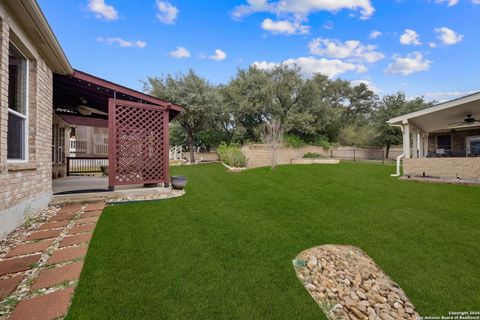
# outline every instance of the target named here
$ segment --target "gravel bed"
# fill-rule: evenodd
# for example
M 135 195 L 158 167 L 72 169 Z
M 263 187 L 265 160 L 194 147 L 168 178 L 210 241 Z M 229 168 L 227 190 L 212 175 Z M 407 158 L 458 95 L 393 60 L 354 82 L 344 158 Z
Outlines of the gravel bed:
M 420 318 L 413 305 L 399 286 L 394 282 L 376 265 L 374 261 L 358 248 L 352 246 L 330 245 L 325 245 L 306 250 L 300 253 L 293 262 L 298 277 L 302 282 L 309 293 L 320 306 L 329 319 L 347 319 L 351 320 L 366 319 L 394 320 L 399 319 L 411 320 Z

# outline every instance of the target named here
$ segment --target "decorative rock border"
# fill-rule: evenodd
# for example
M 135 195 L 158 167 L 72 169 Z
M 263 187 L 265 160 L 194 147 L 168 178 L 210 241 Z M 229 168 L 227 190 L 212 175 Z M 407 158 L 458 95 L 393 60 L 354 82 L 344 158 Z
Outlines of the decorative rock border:
M 306 250 L 300 253 L 293 262 L 298 277 L 302 282 L 309 293 L 320 306 L 329 319 L 348 319 L 352 320 L 365 319 L 395 320 L 400 319 L 415 320 L 420 318 L 413 305 L 399 286 L 394 282 L 376 265 L 374 261 L 358 248 L 352 246 L 336 245 L 324 245 Z

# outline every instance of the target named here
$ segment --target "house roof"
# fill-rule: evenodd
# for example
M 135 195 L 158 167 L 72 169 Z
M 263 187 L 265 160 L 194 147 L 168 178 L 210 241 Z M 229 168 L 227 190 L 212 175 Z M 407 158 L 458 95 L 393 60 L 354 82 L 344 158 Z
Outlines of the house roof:
M 66 122 L 71 125 L 78 126 L 83 126 L 102 127 L 108 127 L 108 120 L 104 119 L 96 118 L 83 117 L 79 116 L 63 115 L 59 115 L 60 119 L 61 118 Z
M 71 74 L 73 69 L 43 13 L 36 0 L 4 0 L 5 3 L 22 26 L 33 39 L 41 55 L 52 70 L 59 74 Z
M 169 110 L 169 116 L 171 120 L 184 109 L 180 106 L 175 104 L 123 86 L 100 78 L 75 69 L 72 75 L 54 75 L 53 103 L 55 108 L 66 108 L 74 111 L 78 105 L 85 104 L 81 101 L 86 101 L 86 105 L 105 113 L 108 113 L 108 103 L 109 99 L 116 99 L 160 106 L 165 107 Z
M 445 130 L 469 128 L 475 125 L 459 124 L 465 119 L 467 115 L 470 115 L 476 119 L 480 119 L 480 91 L 463 97 L 437 104 L 431 107 L 395 117 L 387 121 L 390 125 L 400 125 L 409 123 L 426 132 L 432 132 Z

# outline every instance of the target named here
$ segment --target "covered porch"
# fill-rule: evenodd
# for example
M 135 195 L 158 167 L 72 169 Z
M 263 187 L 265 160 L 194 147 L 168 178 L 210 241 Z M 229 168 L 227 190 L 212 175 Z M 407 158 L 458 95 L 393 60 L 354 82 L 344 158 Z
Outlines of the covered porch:
M 133 187 L 158 184 L 169 185 L 169 122 L 183 109 L 179 106 L 77 70 L 70 75 L 54 75 L 53 98 L 54 119 L 57 119 L 58 125 L 54 125 L 52 148 L 53 176 L 58 177 L 76 173 L 77 177 L 60 178 L 54 181 L 54 192 L 74 192 L 86 190 L 112 190 L 121 186 Z M 76 135 L 85 142 L 85 151 L 82 155 L 80 146 L 76 143 L 72 144 Z M 87 178 L 78 176 L 84 173 L 95 174 L 99 176 Z M 91 136 L 84 133 L 79 128 L 91 128 Z M 59 168 L 65 171 L 64 175 L 54 175 Z M 68 179 L 67 190 L 63 190 L 61 186 Z M 108 173 L 108 177 L 102 177 L 100 172 Z
M 435 106 L 400 116 L 389 120 L 390 125 L 401 128 L 403 137 L 403 175 L 407 176 L 480 181 L 480 92 L 468 96 L 435 105 Z

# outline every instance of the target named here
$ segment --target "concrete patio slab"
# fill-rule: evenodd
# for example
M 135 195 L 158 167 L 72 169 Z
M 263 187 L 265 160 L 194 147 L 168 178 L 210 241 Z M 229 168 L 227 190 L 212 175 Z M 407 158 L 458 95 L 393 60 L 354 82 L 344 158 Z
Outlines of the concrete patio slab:
M 6 297 L 15 290 L 15 289 L 21 281 L 23 279 L 23 275 L 19 275 L 10 278 L 4 279 L 0 279 L 0 300 L 1 300 Z
M 62 262 L 66 262 L 75 259 L 81 258 L 86 255 L 88 248 L 87 246 L 76 246 L 78 247 L 73 247 L 62 249 L 56 250 L 50 257 L 47 261 L 47 264 L 54 264 Z
M 32 286 L 31 285 L 31 290 L 37 290 L 54 286 L 62 283 L 66 281 L 70 281 L 78 279 L 80 275 L 83 266 L 83 262 L 78 262 L 70 264 L 60 267 L 55 267 L 57 268 L 43 270 L 35 280 Z
M 16 258 L 2 261 L 0 261 L 0 276 L 3 275 L 14 273 L 27 270 L 31 268 L 31 266 L 37 262 L 41 255 L 37 254 L 35 255 L 20 258 Z
M 69 288 L 61 290 L 55 292 L 30 299 L 21 301 L 17 306 L 11 315 L 10 320 L 51 320 L 59 318 L 65 315 L 68 310 L 72 294 L 73 294 L 74 288 Z
M 23 255 L 35 253 L 44 251 L 52 244 L 53 240 L 54 239 L 48 239 L 50 240 L 46 240 L 38 242 L 33 243 L 21 244 L 16 247 L 12 250 L 5 256 L 6 258 Z

